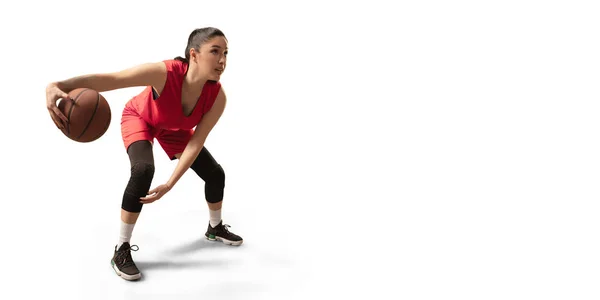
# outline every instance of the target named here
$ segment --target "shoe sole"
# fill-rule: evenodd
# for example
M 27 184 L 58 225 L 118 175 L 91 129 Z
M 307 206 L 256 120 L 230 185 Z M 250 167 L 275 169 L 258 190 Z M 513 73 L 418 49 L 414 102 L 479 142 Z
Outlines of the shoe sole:
M 238 246 L 242 244 L 243 242 L 243 240 L 239 241 L 232 241 L 219 237 L 214 237 L 214 238 L 205 235 L 206 239 L 210 241 L 218 241 L 222 242 L 227 245 Z
M 120 271 L 114 262 L 114 261 L 111 260 L 111 265 L 116 274 L 122 278 L 126 280 L 131 281 L 137 280 L 141 278 L 141 273 L 130 275 L 124 273 Z

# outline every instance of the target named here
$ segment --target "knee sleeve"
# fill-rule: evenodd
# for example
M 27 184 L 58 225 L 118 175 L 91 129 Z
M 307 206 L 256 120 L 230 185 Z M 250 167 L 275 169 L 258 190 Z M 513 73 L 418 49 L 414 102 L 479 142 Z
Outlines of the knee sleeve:
M 206 201 L 210 203 L 217 203 L 223 200 L 224 195 L 225 179 L 225 174 L 223 169 L 221 165 L 217 165 L 217 167 L 207 174 L 205 178 L 204 177 L 205 183 L 205 191 Z
M 141 212 L 142 206 L 143 205 L 140 201 L 140 197 L 146 196 L 148 191 L 149 191 L 155 170 L 154 164 L 146 162 L 138 162 L 132 165 L 130 179 L 125 190 L 122 201 L 122 209 L 131 212 Z

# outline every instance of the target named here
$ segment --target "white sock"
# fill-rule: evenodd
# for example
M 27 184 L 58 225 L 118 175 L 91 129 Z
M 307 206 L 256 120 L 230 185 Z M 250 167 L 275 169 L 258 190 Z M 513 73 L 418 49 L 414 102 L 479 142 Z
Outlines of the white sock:
M 119 241 L 118 239 L 117 249 L 119 249 L 122 244 L 126 242 L 130 242 L 130 241 L 135 224 L 128 224 L 122 221 L 121 220 L 120 230 Z
M 213 228 L 217 226 L 221 221 L 221 209 L 217 210 L 210 210 L 209 208 L 210 218 L 210 224 Z

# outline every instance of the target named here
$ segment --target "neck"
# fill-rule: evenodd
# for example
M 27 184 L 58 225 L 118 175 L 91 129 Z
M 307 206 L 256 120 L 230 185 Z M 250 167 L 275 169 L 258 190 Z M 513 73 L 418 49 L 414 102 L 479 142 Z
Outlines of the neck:
M 192 90 L 194 91 L 198 90 L 202 90 L 202 89 L 204 85 L 207 81 L 207 79 L 197 75 L 193 75 L 198 73 L 196 70 L 196 66 L 197 65 L 189 63 L 188 70 L 186 75 L 184 78 L 184 85 L 188 87 Z

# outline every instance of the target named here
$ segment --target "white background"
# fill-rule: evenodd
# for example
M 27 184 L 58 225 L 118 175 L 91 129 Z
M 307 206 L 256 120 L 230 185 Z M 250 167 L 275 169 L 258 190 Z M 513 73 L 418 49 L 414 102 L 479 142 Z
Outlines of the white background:
M 2 136 L 1 158 L 2 181 L 0 299 L 258 299 L 344 299 L 355 296 L 364 299 L 599 299 L 599 219 L 600 144 L 599 91 L 600 67 L 599 10 L 594 1 L 519 1 L 375 1 L 355 2 L 173 1 L 156 4 L 145 1 L 59 1 L 2 3 Z M 129 176 L 129 164 L 120 137 L 120 114 L 125 103 L 143 88 L 104 92 L 114 114 L 108 133 L 95 143 L 81 144 L 70 141 L 54 126 L 45 107 L 44 88 L 48 82 L 83 74 L 116 71 L 141 63 L 182 56 L 190 31 L 203 26 L 216 26 L 226 33 L 230 49 L 227 69 L 221 79 L 230 99 L 224 115 L 205 144 L 228 174 L 222 218 L 246 243 L 236 249 L 202 239 L 209 219 L 200 178 L 188 171 L 172 191 L 156 203 L 144 207 L 131 241 L 141 249 L 132 253 L 145 278 L 139 282 L 126 282 L 114 274 L 109 263 L 118 235 L 121 198 Z M 156 173 L 153 186 L 166 182 L 175 166 L 155 144 Z

